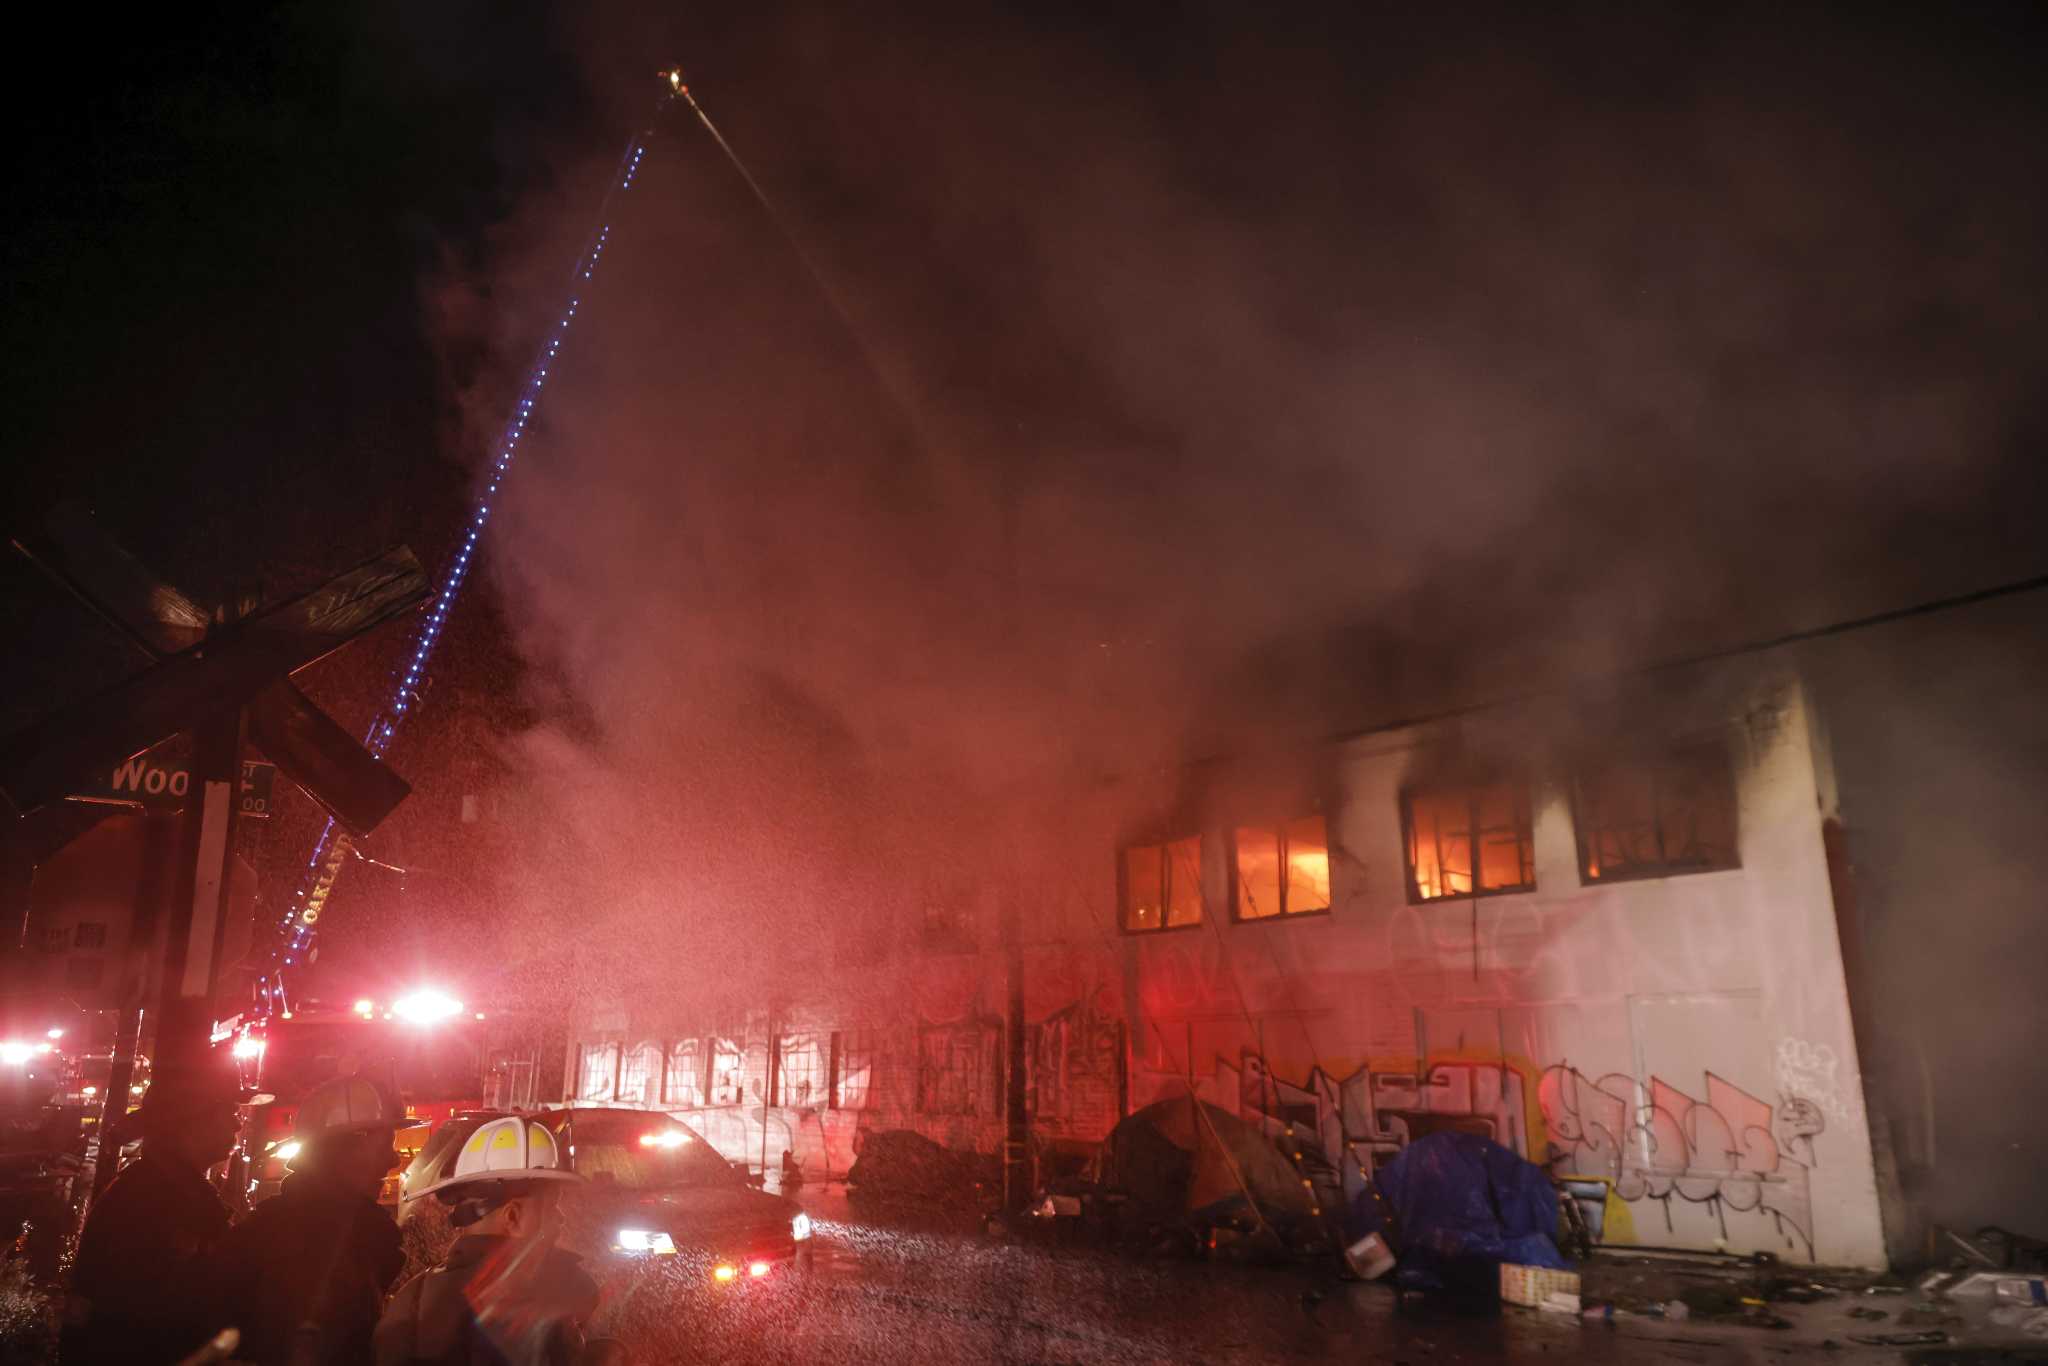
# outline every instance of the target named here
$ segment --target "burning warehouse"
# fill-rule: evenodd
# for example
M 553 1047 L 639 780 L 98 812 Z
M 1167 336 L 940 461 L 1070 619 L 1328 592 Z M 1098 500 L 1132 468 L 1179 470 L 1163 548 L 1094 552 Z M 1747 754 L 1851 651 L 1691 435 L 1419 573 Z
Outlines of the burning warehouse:
M 581 1015 L 565 1066 L 575 1103 L 665 1110 L 687 1119 L 736 1161 L 774 1164 L 787 1149 L 812 1174 L 844 1175 L 871 1133 L 910 1128 L 952 1148 L 995 1154 L 1005 1134 L 1006 902 L 1021 901 L 1025 1089 L 1032 1136 L 1042 1148 L 1095 1145 L 1131 1110 L 1188 1092 L 1319 1154 L 1355 1184 L 1419 1137 L 1446 1129 L 1491 1137 L 1564 1178 L 1605 1242 L 1752 1251 L 1845 1265 L 1884 1262 L 1879 1186 L 1841 940 L 1836 780 L 1813 695 L 1781 655 L 1695 671 L 1677 697 L 1625 689 L 1368 732 L 1274 760 L 1224 760 L 1092 786 L 1035 823 L 1038 846 L 878 923 L 887 930 L 839 944 L 836 968 L 799 984 L 780 975 L 734 990 L 722 1018 L 674 1001 L 603 1000 Z

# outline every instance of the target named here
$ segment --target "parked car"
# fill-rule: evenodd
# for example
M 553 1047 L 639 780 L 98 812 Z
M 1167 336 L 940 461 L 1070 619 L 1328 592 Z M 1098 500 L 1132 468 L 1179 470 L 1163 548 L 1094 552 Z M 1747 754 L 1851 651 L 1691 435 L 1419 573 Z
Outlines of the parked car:
M 794 1201 L 757 1189 L 697 1131 L 661 1113 L 623 1109 L 576 1109 L 541 1112 L 537 1117 L 555 1132 L 570 1165 L 586 1180 L 564 1190 L 564 1246 L 594 1263 L 676 1258 L 718 1283 L 762 1280 L 809 1269 L 811 1221 Z M 462 1142 L 493 1114 L 473 1113 L 452 1118 L 437 1130 L 402 1176 L 398 1215 L 402 1226 L 428 1212 L 439 1197 L 422 1192 L 451 1173 Z

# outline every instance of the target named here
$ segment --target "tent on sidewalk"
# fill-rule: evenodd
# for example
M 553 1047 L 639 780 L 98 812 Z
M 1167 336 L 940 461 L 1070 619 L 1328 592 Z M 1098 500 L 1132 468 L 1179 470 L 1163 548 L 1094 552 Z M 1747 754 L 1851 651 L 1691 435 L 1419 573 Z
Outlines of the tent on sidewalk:
M 1124 1118 L 1108 1136 L 1104 1158 L 1105 1183 L 1125 1193 L 1138 1216 L 1156 1225 L 1182 1225 L 1200 1232 L 1220 1224 L 1263 1225 L 1291 1246 L 1319 1240 L 1323 1230 L 1313 1195 L 1302 1176 L 1268 1137 L 1236 1115 L 1189 1095 L 1156 1102 Z
M 1504 1262 L 1563 1269 L 1568 1266 L 1554 1242 L 1559 1225 L 1558 1194 L 1543 1170 L 1506 1147 L 1478 1135 L 1443 1130 L 1413 1141 L 1376 1173 L 1352 1203 L 1347 1232 L 1351 1241 L 1379 1233 L 1397 1257 L 1396 1282 L 1419 1288 L 1464 1290 L 1491 1295 L 1498 1291 L 1498 1266 Z

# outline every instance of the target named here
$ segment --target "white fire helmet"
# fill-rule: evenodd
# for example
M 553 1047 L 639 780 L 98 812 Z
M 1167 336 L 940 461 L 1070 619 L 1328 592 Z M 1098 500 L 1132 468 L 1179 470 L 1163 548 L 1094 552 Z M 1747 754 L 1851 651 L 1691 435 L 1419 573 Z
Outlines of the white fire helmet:
M 329 1134 L 346 1133 L 370 1133 L 394 1129 L 405 1122 L 402 1113 L 378 1086 L 358 1076 L 334 1079 L 317 1087 L 301 1102 L 294 1119 L 293 1137 L 303 1143 Z
M 581 1178 L 562 1167 L 558 1143 L 553 1133 L 542 1123 L 515 1115 L 485 1122 L 461 1144 L 452 1174 L 410 1195 L 444 1192 L 459 1186 L 477 1186 L 494 1182 L 553 1181 L 575 1182 Z

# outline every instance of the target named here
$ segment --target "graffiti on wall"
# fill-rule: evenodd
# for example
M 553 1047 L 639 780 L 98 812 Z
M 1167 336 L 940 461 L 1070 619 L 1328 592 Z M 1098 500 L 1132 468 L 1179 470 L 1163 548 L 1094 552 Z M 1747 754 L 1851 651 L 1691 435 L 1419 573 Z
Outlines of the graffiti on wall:
M 1813 1229 L 1810 1184 L 1814 1139 L 1825 1131 L 1822 1109 L 1808 1098 L 1786 1095 L 1774 1106 L 1710 1072 L 1704 1075 L 1704 1097 L 1696 1097 L 1653 1075 L 1644 1096 L 1634 1077 L 1616 1073 L 1594 1079 L 1562 1062 L 1544 1070 L 1537 1090 L 1548 1138 L 1547 1162 L 1554 1174 L 1605 1179 L 1618 1199 L 1631 1204 L 1648 1201 L 1661 1204 L 1667 1230 L 1671 1229 L 1675 1201 L 1706 1207 L 1729 1237 L 1729 1216 L 1754 1214 L 1771 1220 L 1782 1238 L 1799 1243 L 1811 1257 Z
M 1476 1133 L 1526 1154 L 1528 1147 L 1524 1084 L 1521 1074 L 1503 1063 L 1447 1060 L 1405 1070 L 1364 1067 L 1342 1079 L 1331 1078 L 1316 1066 L 1298 1086 L 1275 1075 L 1256 1052 L 1246 1050 L 1235 1067 L 1224 1061 L 1220 1067 L 1237 1075 L 1236 1101 L 1240 1114 L 1261 1119 L 1270 1133 L 1292 1128 L 1317 1134 L 1332 1165 L 1340 1165 L 1347 1154 L 1366 1170 L 1376 1170 L 1416 1138 L 1442 1130 Z
M 1722 1237 L 1759 1244 L 1771 1239 L 1812 1256 L 1813 1228 L 1810 1181 L 1815 1141 L 1827 1130 L 1827 1109 L 1810 1096 L 1783 1093 L 1774 1104 L 1708 1072 L 1698 1096 L 1654 1075 L 1645 1087 L 1625 1073 L 1589 1077 L 1565 1062 L 1540 1070 L 1498 1061 L 1444 1060 L 1409 1069 L 1366 1066 L 1340 1078 L 1313 1067 L 1297 1082 L 1280 1076 L 1249 1048 L 1234 1063 L 1220 1057 L 1203 1093 L 1277 1134 L 1315 1135 L 1331 1166 L 1361 1172 L 1377 1170 L 1416 1138 L 1446 1130 L 1486 1136 L 1547 1167 L 1555 1177 L 1594 1183 L 1622 1207 L 1656 1204 L 1667 1231 L 1674 1231 L 1677 1206 L 1696 1206 L 1717 1222 Z M 1627 1239 L 1638 1224 L 1612 1205 L 1593 1225 Z M 1745 1216 L 1769 1222 L 1746 1233 L 1730 1223 Z M 1528 1108 L 1530 1076 L 1535 1079 L 1536 1114 Z
M 1775 1079 L 1777 1088 L 1787 1096 L 1804 1100 L 1825 1117 L 1844 1124 L 1853 1122 L 1856 1116 L 1851 1104 L 1857 1088 L 1843 1086 L 1840 1061 L 1834 1049 L 1826 1044 L 1788 1037 L 1779 1041 L 1775 1059 Z

